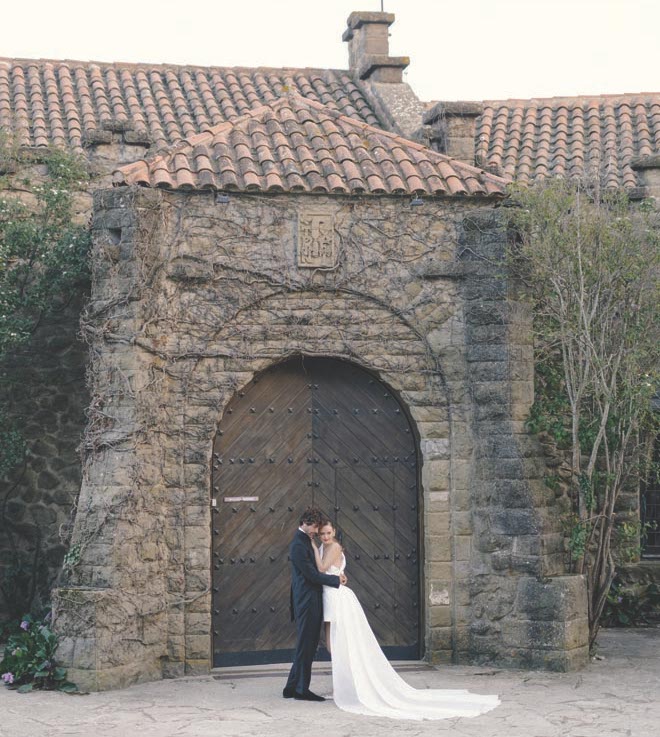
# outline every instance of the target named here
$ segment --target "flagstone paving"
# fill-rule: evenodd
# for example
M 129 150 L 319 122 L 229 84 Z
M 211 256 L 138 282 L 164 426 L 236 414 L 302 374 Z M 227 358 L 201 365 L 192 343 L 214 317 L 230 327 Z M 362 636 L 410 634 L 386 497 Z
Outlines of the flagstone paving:
M 457 737 L 650 737 L 656 735 L 660 717 L 660 628 L 603 631 L 600 636 L 599 656 L 585 671 L 566 674 L 514 671 L 474 667 L 404 668 L 402 675 L 417 688 L 465 688 L 482 693 L 499 693 L 502 705 L 490 713 L 475 718 L 425 722 L 411 722 L 353 716 L 337 709 L 331 700 L 320 704 L 281 699 L 284 676 L 278 672 L 253 677 L 222 674 L 144 684 L 117 691 L 74 696 L 45 692 L 21 695 L 7 689 L 0 689 L 0 737 L 67 737 L 75 735 L 98 737 L 239 737 L 244 735 L 289 737 L 319 733 L 323 737 L 381 737 L 385 735 L 451 735 Z M 311 684 L 318 692 L 328 695 L 332 686 L 327 664 L 320 664 Z

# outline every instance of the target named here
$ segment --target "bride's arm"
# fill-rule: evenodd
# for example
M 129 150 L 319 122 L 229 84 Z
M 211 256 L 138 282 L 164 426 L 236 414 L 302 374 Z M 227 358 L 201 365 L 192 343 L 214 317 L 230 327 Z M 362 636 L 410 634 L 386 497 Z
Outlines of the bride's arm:
M 339 544 L 336 543 L 325 550 L 325 554 L 322 560 L 319 550 L 316 545 L 313 545 L 317 568 L 321 573 L 325 573 L 330 568 L 339 564 L 341 557 L 342 549 Z
M 319 547 L 313 542 L 312 546 L 314 553 L 317 570 L 325 574 L 326 568 L 323 567 L 323 563 L 321 558 L 320 553 Z

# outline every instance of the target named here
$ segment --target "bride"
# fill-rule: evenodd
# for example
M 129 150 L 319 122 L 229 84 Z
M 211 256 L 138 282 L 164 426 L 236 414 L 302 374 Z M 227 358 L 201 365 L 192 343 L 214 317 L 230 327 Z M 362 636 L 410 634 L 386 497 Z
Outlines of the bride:
M 416 689 L 407 684 L 393 669 L 377 642 L 359 602 L 353 591 L 346 586 L 335 588 L 323 586 L 323 605 L 327 647 L 331 654 L 334 701 L 339 708 L 354 713 L 403 719 L 439 719 L 455 717 L 472 717 L 489 711 L 500 703 L 497 696 L 473 694 L 466 690 L 442 690 Z M 320 549 L 313 545 L 318 570 L 323 573 L 338 574 L 345 572 L 346 559 L 341 546 L 336 539 L 336 530 L 328 519 L 319 527 Z

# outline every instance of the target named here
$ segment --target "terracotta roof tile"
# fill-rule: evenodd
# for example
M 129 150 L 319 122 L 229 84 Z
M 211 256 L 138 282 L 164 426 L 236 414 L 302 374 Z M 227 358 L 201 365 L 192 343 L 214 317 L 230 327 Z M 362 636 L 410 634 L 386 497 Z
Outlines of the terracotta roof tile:
M 355 81 L 349 72 L 336 70 L 206 67 L 40 60 L 0 59 L 0 126 L 13 132 L 19 145 L 30 146 L 60 145 L 82 151 L 86 139 L 104 127 L 120 124 L 127 128 L 147 134 L 155 148 L 165 148 L 227 121 L 231 121 L 290 92 L 297 93 L 323 104 L 332 109 L 369 124 L 379 126 L 380 122 L 359 82 Z
M 253 191 L 293 191 L 339 193 L 458 195 L 503 195 L 506 185 L 505 180 L 358 120 L 349 118 L 330 108 L 296 94 L 290 93 L 231 122 L 225 122 L 174 147 L 171 151 L 119 168 L 113 177 L 116 184 L 136 184 L 155 187 Z
M 637 175 L 630 165 L 634 158 L 652 155 L 660 150 L 660 92 L 588 97 L 485 101 L 483 113 L 476 123 L 476 157 L 479 164 L 525 183 L 549 176 L 598 177 L 606 186 L 632 188 L 638 186 Z

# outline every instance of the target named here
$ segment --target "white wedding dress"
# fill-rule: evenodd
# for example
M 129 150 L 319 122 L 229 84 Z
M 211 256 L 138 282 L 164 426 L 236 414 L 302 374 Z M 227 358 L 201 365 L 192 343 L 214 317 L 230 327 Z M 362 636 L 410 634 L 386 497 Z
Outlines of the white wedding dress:
M 495 708 L 500 702 L 498 696 L 473 694 L 466 690 L 444 690 L 416 689 L 407 684 L 393 669 L 379 645 L 354 592 L 346 586 L 335 588 L 323 586 L 324 621 L 331 621 L 331 645 L 333 696 L 336 705 L 343 710 L 364 715 L 416 720 L 476 716 Z M 345 570 L 346 560 L 342 553 L 341 567 L 333 566 L 326 573 L 337 575 Z

